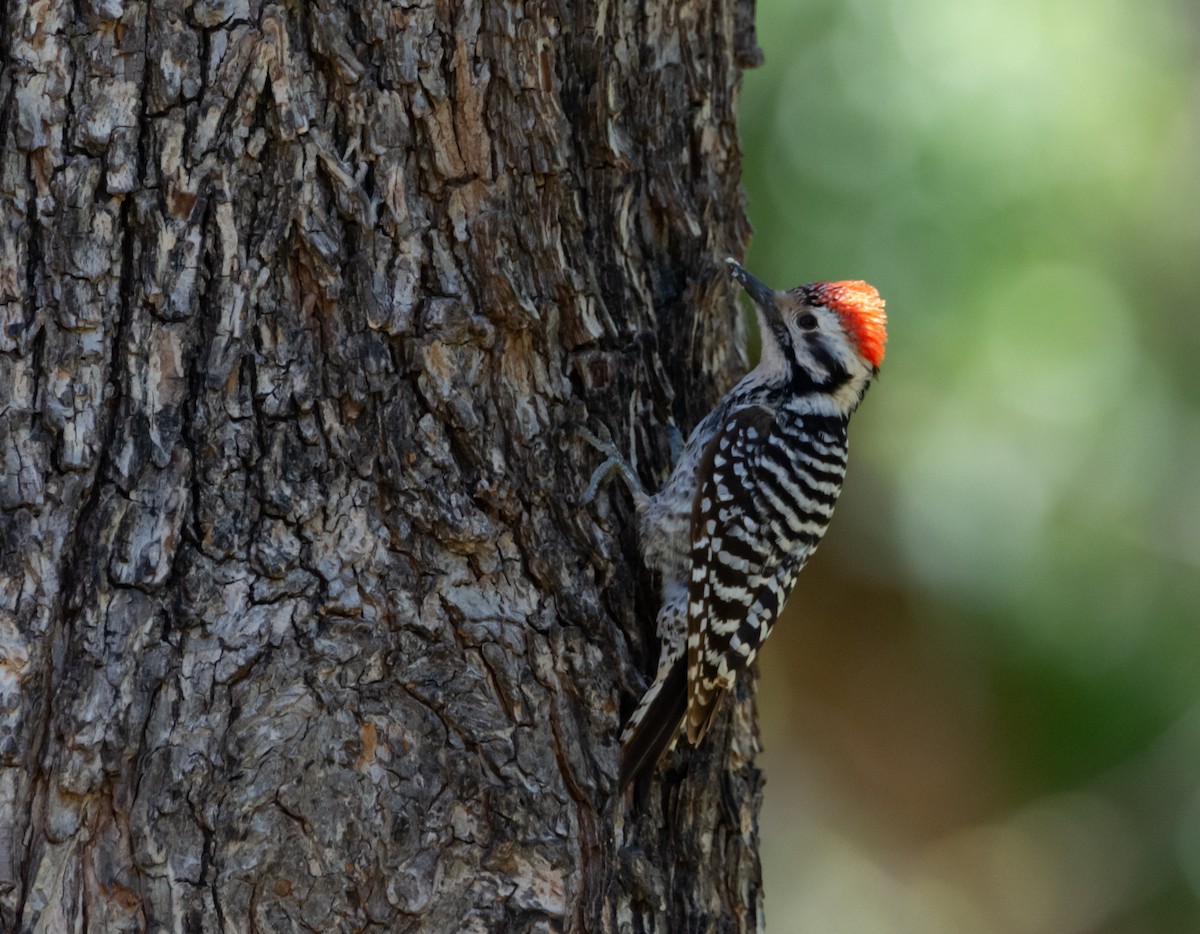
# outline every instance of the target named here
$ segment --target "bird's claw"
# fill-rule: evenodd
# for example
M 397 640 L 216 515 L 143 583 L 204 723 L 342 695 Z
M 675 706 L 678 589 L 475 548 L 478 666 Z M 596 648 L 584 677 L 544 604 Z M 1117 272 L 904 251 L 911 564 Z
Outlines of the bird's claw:
M 605 425 L 599 423 L 597 432 L 593 432 L 585 426 L 580 426 L 576 429 L 580 437 L 606 456 L 605 460 L 593 473 L 580 501 L 580 506 L 586 506 L 593 502 L 599 491 L 611 478 L 615 474 L 620 474 L 636 498 L 644 498 L 646 494 L 637 473 L 612 440 L 611 434 Z

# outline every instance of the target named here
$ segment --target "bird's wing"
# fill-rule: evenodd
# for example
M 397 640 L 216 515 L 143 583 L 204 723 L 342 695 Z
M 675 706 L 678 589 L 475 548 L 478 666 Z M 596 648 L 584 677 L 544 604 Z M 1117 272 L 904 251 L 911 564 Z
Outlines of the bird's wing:
M 707 730 L 722 694 L 732 685 L 736 675 L 750 665 L 770 631 L 803 566 L 819 542 L 830 520 L 845 470 L 845 422 L 752 406 L 734 414 L 710 443 L 702 464 L 692 519 L 692 561 L 688 600 L 688 701 L 686 718 L 689 742 L 697 743 Z
M 695 745 L 706 732 L 721 696 L 732 684 L 736 673 L 753 654 L 742 630 L 766 575 L 771 575 L 778 563 L 778 549 L 769 532 L 757 487 L 762 449 L 772 431 L 775 412 L 764 406 L 752 404 L 732 414 L 709 443 L 702 458 L 691 521 L 692 561 L 689 585 L 687 654 L 688 666 L 687 735 Z

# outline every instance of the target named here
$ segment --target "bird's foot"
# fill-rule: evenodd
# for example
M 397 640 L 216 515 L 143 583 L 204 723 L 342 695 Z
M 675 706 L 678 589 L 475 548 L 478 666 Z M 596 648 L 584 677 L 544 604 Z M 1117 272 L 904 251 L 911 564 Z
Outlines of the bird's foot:
M 610 433 L 606 426 L 599 424 L 595 433 L 583 426 L 577 427 L 578 435 L 606 456 L 606 459 L 593 473 L 579 504 L 585 507 L 593 501 L 601 488 L 609 482 L 615 474 L 621 476 L 637 500 L 644 499 L 647 495 L 643 486 L 634 468 L 624 456 L 613 441 Z

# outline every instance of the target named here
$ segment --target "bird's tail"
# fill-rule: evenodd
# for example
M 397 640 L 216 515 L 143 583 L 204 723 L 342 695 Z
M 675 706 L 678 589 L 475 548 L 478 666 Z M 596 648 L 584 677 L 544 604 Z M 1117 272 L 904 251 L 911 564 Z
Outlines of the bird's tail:
M 687 703 L 686 655 L 682 655 L 660 673 L 630 718 L 622 734 L 620 789 L 622 794 L 638 775 L 647 769 L 653 769 L 665 751 L 670 748 L 679 734 Z

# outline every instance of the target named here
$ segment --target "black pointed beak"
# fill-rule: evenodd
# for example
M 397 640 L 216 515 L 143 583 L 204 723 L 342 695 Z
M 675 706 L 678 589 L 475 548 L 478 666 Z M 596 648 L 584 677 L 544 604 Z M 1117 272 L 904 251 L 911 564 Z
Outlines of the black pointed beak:
M 733 277 L 745 290 L 756 304 L 771 318 L 779 317 L 776 302 L 776 291 L 751 274 L 747 270 L 731 257 L 727 257 L 726 261 Z

